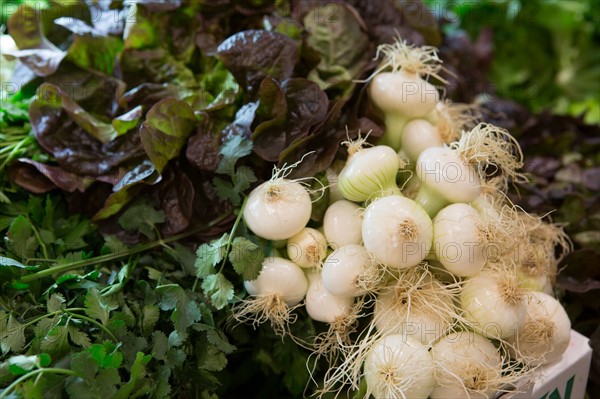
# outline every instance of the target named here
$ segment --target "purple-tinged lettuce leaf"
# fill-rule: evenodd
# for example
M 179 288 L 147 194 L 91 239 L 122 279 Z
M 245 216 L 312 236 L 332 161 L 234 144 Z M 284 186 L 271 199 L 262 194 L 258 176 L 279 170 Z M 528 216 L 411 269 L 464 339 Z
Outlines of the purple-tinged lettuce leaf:
M 210 127 L 211 124 L 209 116 L 205 116 L 202 120 L 195 134 L 192 135 L 188 141 L 186 151 L 186 157 L 189 163 L 201 171 L 214 172 L 216 169 L 220 161 L 220 157 L 219 152 L 221 139 L 220 138 L 220 134 L 212 134 Z
M 142 5 L 150 11 L 153 12 L 166 12 L 175 10 L 181 7 L 185 3 L 181 0 L 138 0 L 137 4 L 138 3 Z
M 156 103 L 165 98 L 178 98 L 178 90 L 177 86 L 165 83 L 164 84 L 150 83 L 143 83 L 129 90 L 123 94 L 122 101 L 131 109 L 140 106 L 145 110 L 149 108 Z
M 342 83 L 350 84 L 358 75 L 370 57 L 369 50 L 369 38 L 363 29 L 365 25 L 360 16 L 351 6 L 341 3 L 332 5 L 335 9 L 335 20 L 326 21 L 323 15 L 324 11 L 321 5 L 314 7 L 304 18 L 304 26 L 308 33 L 307 44 L 319 53 L 321 59 L 316 68 L 309 73 L 308 78 L 317 83 L 325 90 L 334 85 Z
M 285 35 L 263 30 L 248 30 L 234 34 L 221 43 L 217 50 L 219 58 L 234 76 L 239 84 L 245 89 L 247 93 L 254 94 L 259 88 L 260 82 L 267 76 L 283 81 L 291 77 L 298 57 L 298 43 Z
M 162 228 L 162 232 L 166 235 L 170 235 L 178 233 L 188 228 L 191 223 L 193 211 L 193 205 L 195 193 L 194 185 L 188 176 L 184 171 L 171 169 L 164 182 L 160 184 L 160 207 L 166 214 L 165 224 Z
M 273 80 L 266 78 L 261 85 L 259 93 L 260 101 L 272 108 L 268 109 L 260 105 L 256 111 L 259 116 L 268 115 L 268 119 L 259 123 L 253 131 L 254 151 L 265 160 L 273 162 L 279 161 L 281 152 L 294 142 L 307 136 L 313 128 L 325 120 L 327 114 L 328 104 L 327 96 L 316 83 L 303 78 L 293 78 L 288 80 L 280 86 Z
M 19 158 L 11 167 L 9 173 L 12 181 L 29 191 L 37 194 L 44 193 L 56 188 L 59 188 L 64 191 L 71 192 L 78 191 L 83 192 L 93 183 L 93 179 L 84 177 L 64 170 L 57 166 L 54 166 L 24 158 Z
M 62 17 L 53 21 L 58 25 L 62 26 L 73 33 L 73 41 L 67 51 L 66 59 L 82 68 L 89 68 L 110 75 L 112 74 L 115 66 L 115 61 L 119 52 L 123 49 L 122 39 L 116 37 L 104 35 L 102 32 L 80 20 L 72 18 Z
M 90 13 L 86 5 L 78 3 L 71 3 L 52 7 L 43 10 L 38 7 L 33 7 L 27 4 L 22 4 L 10 18 L 7 23 L 9 31 L 21 51 L 11 53 L 38 76 L 48 76 L 54 74 L 68 53 L 64 50 L 68 36 L 61 27 L 54 25 L 53 21 L 63 16 L 76 17 L 86 21 L 90 21 Z
M 106 198 L 104 204 L 96 212 L 91 219 L 96 222 L 110 217 L 118 213 L 124 208 L 133 200 L 135 199 L 145 186 L 152 186 L 162 181 L 162 176 L 157 172 L 150 160 L 145 160 L 129 170 L 119 181 L 114 184 L 112 191 Z
M 55 85 L 45 84 L 39 90 L 40 95 L 31 103 L 29 111 L 32 128 L 36 138 L 41 147 L 53 156 L 57 162 L 64 170 L 84 176 L 97 177 L 111 173 L 116 168 L 128 162 L 132 162 L 143 157 L 144 153 L 138 134 L 131 132 L 117 137 L 113 140 L 103 142 L 88 133 L 79 123 L 86 125 L 86 129 L 95 130 L 105 141 L 109 136 L 101 136 L 112 129 L 106 129 L 106 123 L 95 124 L 98 120 L 79 108 L 70 107 L 75 103 L 69 99 Z M 72 118 L 73 114 L 77 118 L 77 122 Z
M 185 96 L 193 94 L 191 89 L 197 89 L 198 85 L 192 71 L 186 66 L 184 62 L 176 60 L 165 48 L 153 48 L 140 50 L 134 49 L 126 49 L 120 54 L 119 65 L 123 80 L 127 82 L 130 87 L 138 86 L 144 83 L 167 83 L 189 89 Z
M 382 0 L 375 2 L 368 0 L 353 0 L 349 2 L 361 17 L 368 32 L 372 43 L 378 44 L 383 43 L 392 43 L 398 35 L 409 42 L 418 45 L 426 44 L 425 35 L 432 40 L 439 40 L 439 34 L 430 31 L 438 29 L 432 25 L 430 20 L 428 24 L 423 24 L 425 28 L 422 33 L 418 30 L 410 26 L 410 22 L 407 13 L 415 15 L 416 8 L 404 1 Z M 375 56 L 375 45 L 371 49 L 371 56 Z
M 37 110 L 40 109 L 58 108 L 65 112 L 73 121 L 93 137 L 103 144 L 110 142 L 119 136 L 119 132 L 113 128 L 111 124 L 102 122 L 94 116 L 86 111 L 75 102 L 69 98 L 67 94 L 58 87 L 49 83 L 44 83 L 38 88 L 37 99 L 32 102 L 30 110 L 31 115 L 31 109 Z
M 149 110 L 145 121 L 142 125 L 140 131 L 140 138 L 145 151 L 159 173 L 162 172 L 168 161 L 178 156 L 185 143 L 195 127 L 197 121 L 191 107 L 184 101 L 170 98 L 172 99 L 165 99 L 156 104 Z
M 118 135 L 123 134 L 134 128 L 139 124 L 142 117 L 143 111 L 142 106 L 138 105 L 126 113 L 117 117 L 113 119 L 111 123 L 113 128 L 117 131 Z
M 97 211 L 91 219 L 94 222 L 98 222 L 104 219 L 106 219 L 118 213 L 128 204 L 137 197 L 142 188 L 142 185 L 133 184 L 121 190 L 110 194 L 106 199 L 101 209 Z
M 59 87 L 72 100 L 88 112 L 98 116 L 103 116 L 108 120 L 117 116 L 120 111 L 120 100 L 125 90 L 125 83 L 120 80 L 92 70 L 85 70 L 65 61 L 60 67 L 56 73 L 45 78 L 45 82 L 53 84 Z

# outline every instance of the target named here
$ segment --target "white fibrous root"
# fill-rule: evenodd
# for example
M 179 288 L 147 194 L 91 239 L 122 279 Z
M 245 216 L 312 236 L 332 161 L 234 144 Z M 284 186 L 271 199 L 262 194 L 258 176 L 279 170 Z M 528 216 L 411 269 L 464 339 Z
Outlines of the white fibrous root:
M 491 341 L 469 330 L 452 333 L 442 338 L 433 346 L 431 351 L 435 366 L 436 386 L 431 394 L 431 399 L 478 398 L 492 399 L 495 395 L 504 381 L 502 377 L 503 363 L 500 351 L 493 345 Z
M 458 141 L 450 144 L 450 148 L 456 151 L 463 160 L 474 167 L 483 182 L 490 177 L 496 177 L 499 185 L 505 193 L 509 182 L 516 184 L 521 184 L 528 181 L 527 177 L 519 171 L 523 166 L 523 153 L 517 140 L 504 129 L 490 124 L 480 123 L 470 131 L 463 133 Z
M 436 126 L 442 142 L 447 144 L 459 140 L 463 131 L 469 131 L 474 128 L 483 117 L 477 104 L 454 103 L 448 100 L 437 103 L 436 109 Z
M 415 46 L 410 44 L 398 35 L 393 44 L 382 44 L 378 46 L 375 59 L 378 59 L 380 54 L 383 54 L 383 60 L 375 75 L 379 72 L 386 70 L 391 69 L 391 72 L 398 72 L 403 71 L 425 77 L 432 76 L 442 82 L 446 82 L 438 73 L 443 69 L 442 61 L 437 54 L 437 48 L 430 46 Z
M 527 296 L 527 316 L 525 321 L 519 325 L 513 336 L 508 338 L 509 348 L 512 356 L 530 366 L 537 366 L 554 362 L 560 359 L 569 346 L 571 325 L 569 317 L 560 303 L 553 297 L 542 292 L 530 292 Z
M 465 279 L 460 296 L 461 308 L 468 327 L 481 335 L 491 339 L 505 339 L 514 335 L 515 329 L 525 321 L 527 308 L 526 301 L 526 292 L 522 289 L 513 266 L 502 263 L 492 264 L 488 263 L 480 273 Z
M 542 217 L 519 211 L 519 219 L 523 226 L 525 236 L 520 242 L 515 254 L 518 276 L 525 288 L 534 291 L 542 291 L 549 285 L 555 284 L 559 264 L 573 248 L 573 244 L 565 232 L 562 226 L 544 221 Z
M 260 324 L 269 321 L 274 331 L 279 335 L 283 336 L 289 332 L 289 324 L 294 322 L 298 317 L 291 312 L 301 303 L 305 296 L 308 288 L 308 282 L 301 268 L 295 264 L 285 259 L 276 257 L 267 257 L 263 262 L 261 271 L 257 279 L 243 282 L 245 287 L 250 296 L 235 305 L 232 311 L 234 319 L 239 322 L 251 324 L 255 327 Z
M 324 356 L 331 365 L 345 350 L 351 346 L 351 342 L 350 335 L 355 332 L 358 325 L 358 318 L 362 316 L 361 312 L 364 301 L 360 298 L 355 302 L 353 297 L 343 297 L 334 295 L 330 293 L 323 287 L 322 280 L 322 276 L 320 272 L 311 272 L 308 274 L 309 286 L 306 298 L 306 310 L 311 319 L 325 323 L 329 325 L 328 329 L 315 337 L 313 346 L 314 354 L 318 357 Z
M 379 332 L 383 334 L 400 334 L 412 337 L 425 344 L 430 344 L 453 328 L 456 315 L 460 312 L 454 303 L 460 291 L 460 284 L 456 282 L 448 284 L 444 284 L 437 279 L 425 264 L 420 266 L 401 271 L 397 279 L 387 286 L 377 297 L 374 312 L 373 322 Z
M 322 274 L 323 285 L 327 291 L 334 295 L 345 297 L 355 297 L 371 293 L 375 293 L 380 287 L 384 277 L 383 269 L 380 266 L 363 246 L 354 244 L 349 244 L 341 247 L 328 256 L 324 264 Z

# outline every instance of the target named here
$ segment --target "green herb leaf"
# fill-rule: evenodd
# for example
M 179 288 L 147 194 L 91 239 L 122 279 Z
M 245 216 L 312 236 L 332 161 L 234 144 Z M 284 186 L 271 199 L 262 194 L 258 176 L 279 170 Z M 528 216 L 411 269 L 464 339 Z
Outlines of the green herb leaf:
M 117 309 L 118 306 L 112 303 L 108 299 L 101 296 L 99 292 L 96 288 L 90 289 L 85 297 L 84 303 L 85 307 L 85 313 L 89 316 L 93 318 L 101 321 L 103 325 L 106 325 L 109 319 L 110 313 L 113 310 Z
M 35 252 L 39 244 L 33 234 L 33 229 L 31 223 L 27 217 L 23 215 L 18 215 L 12 222 L 5 238 L 7 248 L 17 255 L 23 258 L 29 258 L 34 257 Z
M 158 172 L 162 172 L 168 161 L 176 157 L 180 152 L 192 131 L 196 123 L 196 119 L 190 106 L 184 101 L 171 98 L 167 98 L 155 104 L 148 112 L 146 119 L 140 130 L 140 138 L 147 154 Z
M 253 280 L 257 278 L 260 272 L 265 257 L 261 247 L 248 239 L 244 237 L 236 237 L 232 243 L 232 248 L 229 255 L 229 259 L 237 273 L 242 276 L 244 280 Z
M 70 324 L 68 328 L 68 333 L 69 337 L 73 343 L 83 348 L 87 348 L 91 346 L 91 341 L 88 335 Z
M 234 293 L 234 288 L 231 282 L 227 280 L 227 278 L 220 273 L 210 275 L 204 278 L 202 285 L 202 288 L 204 292 L 210 299 L 213 305 L 219 310 L 227 306 L 229 300 L 233 299 Z
M 215 188 L 217 194 L 222 200 L 229 201 L 235 206 L 241 202 L 241 198 L 239 192 L 236 191 L 234 184 L 218 177 L 214 177 L 212 182 Z
M 153 330 L 157 321 L 158 321 L 160 312 L 157 306 L 151 305 L 145 305 L 142 309 L 142 329 L 145 334 L 147 334 Z
M 146 375 L 146 366 L 153 356 L 149 355 L 145 355 L 141 352 L 137 352 L 134 363 L 131 368 L 130 380 L 120 388 L 113 398 L 116 399 L 125 399 L 136 396 L 139 396 L 150 391 L 150 385 L 145 385 L 141 379 Z
M 9 315 L 0 311 L 0 347 L 5 355 L 10 351 L 17 353 L 22 349 L 25 343 L 25 327 L 17 321 L 17 319 L 11 314 Z
M 208 342 L 217 347 L 221 351 L 227 354 L 229 354 L 236 350 L 235 346 L 230 344 L 228 339 L 225 334 L 221 331 L 214 328 L 207 331 L 207 338 Z
M 167 352 L 169 348 L 167 336 L 161 331 L 155 331 L 152 335 L 152 354 L 154 358 L 160 360 L 164 360 Z
M 252 152 L 252 141 L 243 139 L 241 136 L 234 136 L 224 144 L 220 151 L 221 155 L 223 156 L 217 168 L 216 172 L 222 174 L 233 175 L 235 163 L 241 158 L 248 155 Z
M 218 239 L 213 241 L 209 244 L 203 244 L 197 249 L 196 254 L 197 258 L 194 265 L 196 269 L 196 273 L 197 277 L 202 278 L 214 273 L 215 272 L 214 267 L 223 260 L 226 254 L 226 248 L 229 237 L 229 233 L 225 233 Z
M 165 214 L 163 210 L 158 211 L 148 203 L 145 201 L 141 201 L 129 207 L 119 218 L 119 225 L 127 230 L 136 230 L 145 235 L 147 238 L 152 239 L 156 238 L 156 234 L 154 230 L 156 224 L 164 223 L 165 219 Z
M 235 192 L 239 193 L 243 192 L 250 187 L 251 183 L 258 181 L 253 171 L 250 167 L 246 166 L 239 166 L 235 172 L 233 179 L 235 183 L 234 188 L 233 188 Z

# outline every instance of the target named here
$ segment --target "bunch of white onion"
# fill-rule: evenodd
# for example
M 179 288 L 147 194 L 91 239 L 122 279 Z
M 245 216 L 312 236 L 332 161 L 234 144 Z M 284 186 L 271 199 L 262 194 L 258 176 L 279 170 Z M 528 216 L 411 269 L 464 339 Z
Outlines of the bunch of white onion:
M 441 61 L 432 47 L 414 47 L 401 40 L 378 48 L 386 56 L 380 67 L 368 80 L 370 101 L 383 114 L 387 129 L 379 145 L 372 146 L 363 138 L 346 142 L 348 158 L 327 171 L 331 201 L 321 224 L 311 221 L 311 200 L 307 187 L 300 181 L 289 180 L 279 169 L 272 179 L 256 187 L 249 195 L 242 215 L 247 226 L 257 236 L 285 245 L 284 255 L 266 258 L 259 278 L 245 283 L 249 297 L 235 307 L 234 316 L 239 320 L 260 323 L 268 320 L 279 334 L 289 333 L 288 324 L 296 319 L 295 309 L 304 304 L 309 318 L 330 326 L 327 332 L 315 338 L 313 351 L 331 362 L 323 386 L 323 393 L 349 387 L 358 390 L 365 381 L 367 394 L 377 398 L 442 398 L 465 397 L 489 398 L 539 366 L 559 359 L 568 344 L 570 325 L 568 317 L 551 292 L 560 261 L 572 247 L 562 228 L 515 207 L 504 194 L 508 185 L 524 182 L 522 153 L 515 139 L 506 130 L 484 123 L 476 124 L 476 107 L 440 101 L 437 89 L 426 80 L 430 76 L 440 79 Z M 365 328 L 357 330 L 360 317 L 369 318 Z M 411 176 L 399 187 L 399 175 Z M 532 339 L 534 329 L 543 339 Z

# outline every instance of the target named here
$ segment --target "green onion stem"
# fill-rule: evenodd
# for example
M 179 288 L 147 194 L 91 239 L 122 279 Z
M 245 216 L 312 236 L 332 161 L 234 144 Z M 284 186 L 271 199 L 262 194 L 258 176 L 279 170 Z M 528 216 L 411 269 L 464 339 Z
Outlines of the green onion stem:
M 397 114 L 387 113 L 385 116 L 385 125 L 386 127 L 385 132 L 381 139 L 380 138 L 379 144 L 388 146 L 392 148 L 396 151 L 400 151 L 401 147 L 401 142 L 402 134 L 404 127 L 407 124 L 408 120 L 407 116 Z
M 419 186 L 419 190 L 415 199 L 416 202 L 421 205 L 431 218 L 435 217 L 438 212 L 447 205 L 450 203 L 438 193 L 432 189 L 428 184 L 422 184 Z

